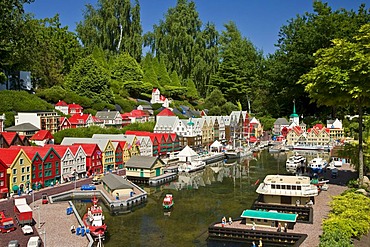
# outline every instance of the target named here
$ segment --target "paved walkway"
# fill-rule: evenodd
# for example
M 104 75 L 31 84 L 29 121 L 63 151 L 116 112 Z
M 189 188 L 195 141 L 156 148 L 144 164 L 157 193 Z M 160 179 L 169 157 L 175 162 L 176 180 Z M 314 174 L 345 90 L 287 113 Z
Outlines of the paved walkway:
M 52 204 L 41 204 L 41 199 L 31 204 L 31 207 L 38 206 L 40 210 L 34 208 L 34 218 L 36 222 L 35 228 L 45 244 L 45 246 L 60 247 L 68 246 L 73 247 L 85 247 L 88 245 L 88 241 L 87 237 L 78 236 L 71 233 L 70 228 L 73 224 L 76 228 L 78 226 L 78 222 L 74 214 L 68 215 L 66 214 L 66 210 L 69 206 L 69 203 L 65 201 L 61 202 L 57 202 Z M 38 221 L 40 213 L 40 226 Z

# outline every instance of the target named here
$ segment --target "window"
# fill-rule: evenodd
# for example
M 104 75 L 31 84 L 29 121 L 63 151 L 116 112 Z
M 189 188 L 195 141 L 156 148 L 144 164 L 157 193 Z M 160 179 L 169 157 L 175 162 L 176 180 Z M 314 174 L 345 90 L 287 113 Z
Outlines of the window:
M 39 178 L 43 177 L 42 176 L 42 172 L 39 172 Z
M 20 165 L 23 165 L 24 163 L 23 157 L 22 159 L 21 157 L 19 161 Z
M 17 177 L 13 177 L 13 183 L 17 183 Z
M 22 175 L 21 180 L 23 183 L 25 181 L 25 177 L 26 176 Z
M 26 175 L 27 179 L 28 182 L 30 179 L 30 175 Z
M 17 169 L 13 169 L 13 175 L 16 175 L 17 173 Z
M 39 170 L 42 170 L 42 164 L 39 164 Z
M 57 167 L 59 167 L 59 162 L 57 160 L 55 163 L 56 168 Z
M 0 172 L 0 178 L 4 177 L 4 172 Z
M 56 175 L 60 174 L 59 173 L 59 169 L 56 169 Z
M 31 172 L 30 171 L 30 169 L 29 165 L 26 169 L 27 173 Z
M 32 165 L 32 171 L 36 171 L 34 170 L 36 169 L 34 165 Z
M 32 179 L 35 179 L 36 177 L 36 175 L 34 173 L 32 176 Z
M 50 158 L 52 159 L 54 157 L 53 154 L 50 154 Z
M 23 166 L 21 170 L 23 175 L 24 172 L 25 174 L 25 168 Z
M 4 186 L 4 181 L 2 180 L 0 180 L 0 186 Z

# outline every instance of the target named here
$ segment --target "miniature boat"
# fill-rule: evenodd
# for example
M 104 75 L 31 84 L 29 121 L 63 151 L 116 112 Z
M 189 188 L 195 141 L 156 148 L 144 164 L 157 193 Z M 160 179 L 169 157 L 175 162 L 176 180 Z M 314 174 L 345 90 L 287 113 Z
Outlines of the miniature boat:
M 172 194 L 166 194 L 165 199 L 164 197 L 163 202 L 162 204 L 164 209 L 171 209 L 173 207 L 174 203 Z
M 89 229 L 91 236 L 97 238 L 103 238 L 107 229 L 107 225 L 104 222 L 104 217 L 102 207 L 97 205 L 98 201 L 98 199 L 94 196 L 93 200 L 92 198 L 93 205 L 89 208 L 88 209 L 87 213 L 83 216 L 83 221 L 86 228 Z
M 325 160 L 320 157 L 318 157 L 313 159 L 309 162 L 308 167 L 311 169 L 312 173 L 321 173 L 323 170 L 327 165 L 327 164 L 326 160 Z
M 300 167 L 305 166 L 306 162 L 306 158 L 304 156 L 297 154 L 295 154 L 287 159 L 286 164 L 286 169 L 289 171 L 294 171 L 294 172 Z

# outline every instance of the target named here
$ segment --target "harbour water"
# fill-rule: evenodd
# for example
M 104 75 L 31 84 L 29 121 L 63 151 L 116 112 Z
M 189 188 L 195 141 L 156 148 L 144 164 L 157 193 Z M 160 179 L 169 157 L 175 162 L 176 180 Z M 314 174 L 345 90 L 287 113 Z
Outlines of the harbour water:
M 109 231 L 103 246 L 180 246 L 250 246 L 227 243 L 207 243 L 208 226 L 214 222 L 220 221 L 223 216 L 235 218 L 240 216 L 243 210 L 250 208 L 257 197 L 255 190 L 258 183 L 262 181 L 267 174 L 286 174 L 285 165 L 288 153 L 269 153 L 265 150 L 252 157 L 239 160 L 220 162 L 207 166 L 206 169 L 189 174 L 180 174 L 176 181 L 161 186 L 144 188 L 148 193 L 148 201 L 146 205 L 132 210 L 134 212 L 118 215 L 109 215 L 109 209 L 105 207 L 105 216 Z M 172 193 L 175 205 L 170 212 L 164 212 L 162 205 L 162 201 L 166 193 Z M 80 202 L 75 202 L 76 207 L 82 215 L 87 207 L 86 203 Z

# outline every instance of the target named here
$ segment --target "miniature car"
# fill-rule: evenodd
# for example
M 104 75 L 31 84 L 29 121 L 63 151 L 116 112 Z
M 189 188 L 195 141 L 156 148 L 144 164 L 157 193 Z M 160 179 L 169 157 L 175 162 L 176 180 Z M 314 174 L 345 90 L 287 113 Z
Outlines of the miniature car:
M 33 228 L 29 225 L 25 225 L 22 227 L 22 231 L 24 235 L 31 234 L 33 234 Z
M 11 240 L 10 242 L 9 240 L 8 247 L 19 247 L 20 246 L 18 240 Z
M 48 204 L 48 198 L 47 193 L 43 193 L 42 196 L 42 204 Z
M 41 238 L 40 240 L 39 236 L 34 236 L 36 237 L 32 237 L 28 240 L 27 247 L 40 247 L 41 245 Z
M 81 186 L 81 190 L 96 190 L 96 186 L 95 185 L 85 184 Z

